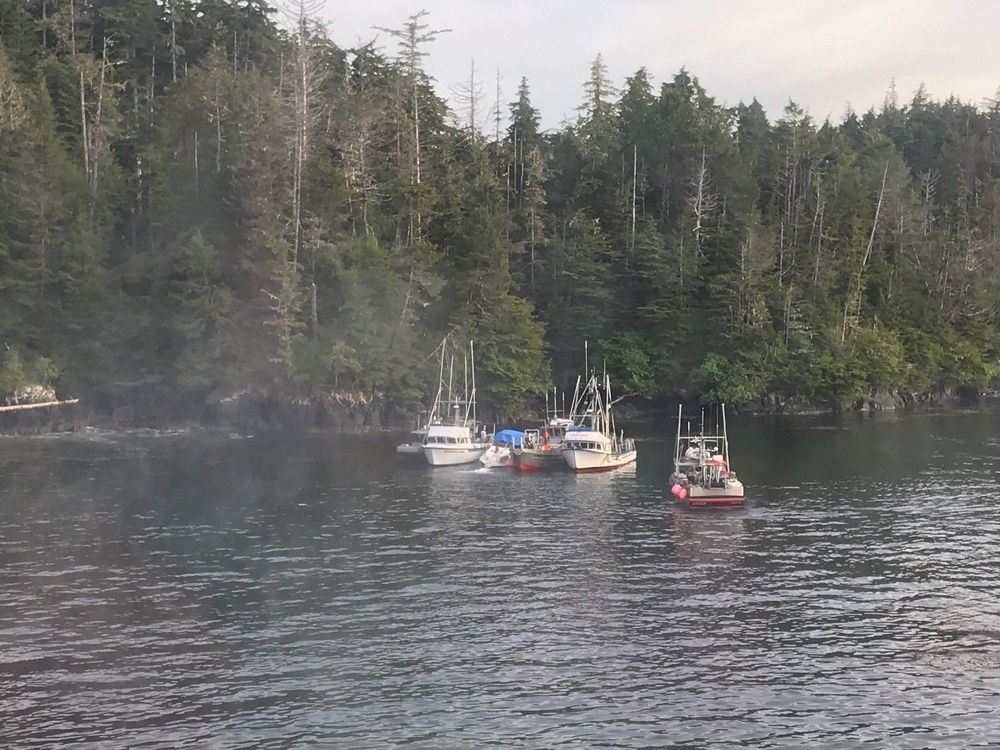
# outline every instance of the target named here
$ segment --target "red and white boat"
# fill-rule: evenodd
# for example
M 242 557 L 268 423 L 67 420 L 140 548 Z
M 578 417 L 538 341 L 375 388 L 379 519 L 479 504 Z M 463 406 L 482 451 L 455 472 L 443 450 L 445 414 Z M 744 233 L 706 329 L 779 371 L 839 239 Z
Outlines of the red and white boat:
M 724 404 L 720 411 L 721 430 L 716 434 L 705 434 L 703 422 L 700 434 L 682 434 L 682 405 L 678 410 L 678 426 L 674 454 L 674 471 L 670 478 L 670 492 L 683 507 L 694 509 L 742 509 L 745 504 L 744 486 L 731 468 L 729 458 L 729 444 L 726 425 Z
M 551 410 L 547 393 L 546 395 L 546 419 L 540 428 L 526 430 L 521 445 L 512 448 L 512 466 L 522 472 L 545 471 L 555 469 L 565 469 L 566 465 L 561 453 L 562 445 L 567 429 L 574 425 L 574 421 L 561 415 L 557 405 L 557 392 L 553 389 Z

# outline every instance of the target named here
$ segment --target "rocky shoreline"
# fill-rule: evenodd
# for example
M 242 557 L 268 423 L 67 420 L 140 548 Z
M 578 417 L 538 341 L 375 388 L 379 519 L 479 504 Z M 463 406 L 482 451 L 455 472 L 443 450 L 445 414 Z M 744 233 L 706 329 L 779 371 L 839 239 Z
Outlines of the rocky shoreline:
M 0 413 L 0 434 L 33 434 L 70 432 L 91 428 L 112 430 L 193 428 L 221 430 L 246 434 L 272 430 L 307 432 L 356 433 L 390 430 L 404 431 L 413 429 L 417 421 L 416 406 L 400 407 L 383 396 L 352 392 L 331 393 L 321 398 L 282 398 L 243 390 L 217 401 L 195 399 L 178 394 L 133 388 L 111 396 L 81 398 L 78 403 Z M 730 406 L 734 412 L 743 414 L 800 416 L 857 412 L 874 412 L 975 405 L 991 395 L 968 389 L 939 387 L 916 394 L 883 394 L 847 403 L 820 403 L 783 394 L 772 393 L 756 400 Z M 663 402 L 621 403 L 617 408 L 621 417 L 628 419 L 674 407 L 683 396 Z M 537 419 L 537 415 L 523 415 L 522 422 Z

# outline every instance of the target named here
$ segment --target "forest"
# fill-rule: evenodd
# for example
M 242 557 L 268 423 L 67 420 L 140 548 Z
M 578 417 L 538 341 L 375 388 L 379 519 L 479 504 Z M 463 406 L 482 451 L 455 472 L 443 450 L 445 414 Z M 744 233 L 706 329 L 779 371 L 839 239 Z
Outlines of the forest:
M 570 385 L 584 369 L 584 350 L 607 367 L 616 395 L 742 403 L 775 394 L 836 408 L 882 394 L 988 390 L 997 374 L 1000 291 L 1000 102 L 938 101 L 922 88 L 903 101 L 890 83 L 882 106 L 819 123 L 793 101 L 773 120 L 756 100 L 723 107 L 684 68 L 660 84 L 642 67 L 624 81 L 612 81 L 599 55 L 582 75 L 577 119 L 545 132 L 525 78 L 508 97 L 471 65 L 449 108 L 423 67 L 446 20 L 419 11 L 353 47 L 339 46 L 319 20 L 316 0 L 270 4 L 262 0 L 0 0 L 0 395 L 27 384 L 53 385 L 59 394 L 100 399 L 119 392 L 164 393 L 207 404 L 246 392 L 309 400 L 333 393 L 367 394 L 405 405 L 427 397 L 436 383 L 436 351 L 443 338 L 475 342 L 478 397 L 498 414 L 516 415 L 537 406 L 546 391 Z

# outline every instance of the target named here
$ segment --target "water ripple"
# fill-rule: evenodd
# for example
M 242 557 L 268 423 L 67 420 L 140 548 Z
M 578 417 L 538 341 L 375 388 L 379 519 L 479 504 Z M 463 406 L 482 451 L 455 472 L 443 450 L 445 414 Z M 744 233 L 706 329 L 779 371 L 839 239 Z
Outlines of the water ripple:
M 724 515 L 686 513 L 663 498 L 662 439 L 643 440 L 638 467 L 622 473 L 585 477 L 401 468 L 385 440 L 234 440 L 189 435 L 11 442 L 0 527 L 0 719 L 6 747 L 172 748 L 429 747 L 991 747 L 1000 741 L 992 713 L 1000 688 L 1000 612 L 995 605 L 1000 556 L 997 488 L 976 470 L 979 457 L 996 464 L 996 442 L 973 446 L 964 436 L 974 423 L 967 417 L 962 428 L 917 437 L 903 424 L 877 441 L 929 457 L 924 467 L 818 479 L 792 471 L 754 478 L 748 510 Z M 792 452 L 831 439 L 827 431 L 803 431 L 785 447 Z M 864 443 L 867 429 L 844 430 Z

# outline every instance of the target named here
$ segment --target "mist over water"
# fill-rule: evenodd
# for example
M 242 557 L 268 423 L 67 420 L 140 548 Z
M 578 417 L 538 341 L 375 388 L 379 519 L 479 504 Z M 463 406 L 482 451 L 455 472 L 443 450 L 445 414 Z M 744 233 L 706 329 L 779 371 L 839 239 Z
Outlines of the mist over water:
M 676 509 L 665 490 L 674 429 L 669 418 L 625 427 L 639 438 L 638 465 L 607 475 L 526 475 L 467 467 L 433 469 L 398 462 L 393 446 L 407 436 L 77 434 L 44 438 L 0 438 L 0 746 L 14 748 L 468 747 L 994 747 L 1000 744 L 1000 603 L 1000 569 L 997 411 L 786 420 L 731 418 L 732 463 L 747 487 L 746 511 L 698 514 Z

